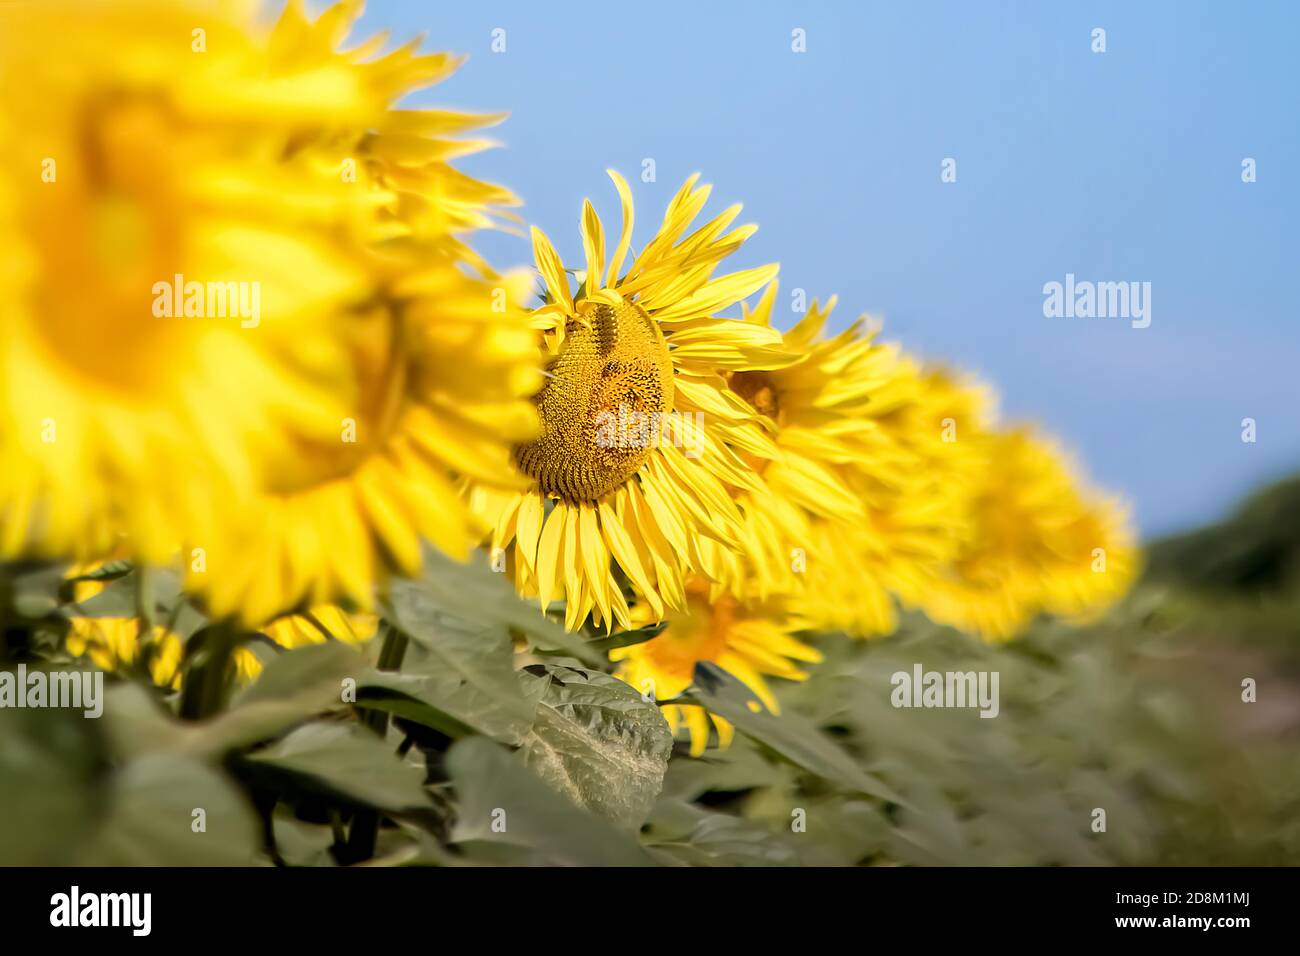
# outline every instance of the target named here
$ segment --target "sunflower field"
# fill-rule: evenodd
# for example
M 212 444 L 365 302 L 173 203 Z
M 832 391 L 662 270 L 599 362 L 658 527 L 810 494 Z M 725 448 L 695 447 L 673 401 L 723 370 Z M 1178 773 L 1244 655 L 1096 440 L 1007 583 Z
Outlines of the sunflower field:
M 0 8 L 0 674 L 0 865 L 250 866 L 459 865 L 712 866 L 1266 864 L 1300 860 L 1294 701 L 1300 698 L 1300 493 L 1293 481 L 1260 493 L 1224 524 L 1142 548 L 1123 497 L 1093 484 L 1062 438 L 998 412 L 995 384 L 918 354 L 869 317 L 847 320 L 831 289 L 786 324 L 777 264 L 741 269 L 729 263 L 757 230 L 693 175 L 663 205 L 614 168 L 589 191 L 622 211 L 612 222 L 586 200 L 562 240 L 529 223 L 523 198 L 462 168 L 503 115 L 398 105 L 452 75 L 461 59 L 415 38 L 359 33 L 355 0 L 317 9 L 231 0 L 49 0 Z M 533 263 L 510 269 L 475 248 L 500 230 L 530 237 Z M 1243 682 L 1291 690 L 1243 710 Z

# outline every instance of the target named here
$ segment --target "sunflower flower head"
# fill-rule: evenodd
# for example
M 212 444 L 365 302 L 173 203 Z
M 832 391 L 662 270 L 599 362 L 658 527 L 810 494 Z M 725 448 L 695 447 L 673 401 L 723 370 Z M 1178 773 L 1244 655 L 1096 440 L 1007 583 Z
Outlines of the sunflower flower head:
M 994 402 L 991 393 L 981 382 L 938 367 L 924 367 L 896 350 L 888 358 L 884 384 L 875 393 L 876 400 L 866 419 L 874 427 L 861 433 L 860 458 L 839 472 L 863 507 L 863 519 L 845 526 L 823 521 L 813 530 L 822 560 L 808 570 L 808 587 L 798 605 L 804 626 L 867 638 L 891 633 L 898 625 L 897 605 L 918 606 L 970 534 L 970 503 L 974 476 L 986 473 Z
M 623 409 L 635 416 L 662 416 L 673 407 L 674 385 L 673 365 L 665 339 L 657 324 L 637 304 L 624 302 L 615 308 L 604 303 L 584 304 L 582 319 L 571 319 L 564 347 L 551 367 L 551 376 L 535 400 L 546 429 L 540 437 L 515 449 L 515 458 L 521 470 L 535 481 L 542 494 L 576 503 L 596 501 L 627 482 L 651 456 L 651 443 L 600 441 L 601 411 Z
M 365 121 L 373 93 L 359 77 L 289 64 L 256 32 L 251 4 L 132 0 L 111 4 L 56 0 L 0 8 L 0 232 L 6 248 L 0 291 L 6 306 L 0 337 L 0 553 L 90 557 L 107 552 L 124 533 L 137 554 L 160 561 L 187 535 L 211 535 L 221 511 L 244 504 L 271 473 L 289 474 L 294 464 L 276 451 L 333 432 L 347 405 L 346 355 L 338 333 L 373 288 L 375 266 L 360 228 L 375 201 L 296 146 L 327 128 Z
M 335 361 L 325 429 L 284 439 L 263 456 L 265 476 L 239 506 L 223 508 L 220 526 L 183 528 L 186 584 L 215 616 L 236 616 L 251 627 L 304 608 L 342 600 L 359 609 L 370 608 L 375 589 L 392 573 L 413 574 L 420 569 L 424 542 L 463 558 L 486 531 L 461 500 L 457 484 L 470 476 L 490 484 L 511 487 L 510 447 L 536 432 L 536 415 L 528 399 L 540 380 L 523 301 L 526 281 L 522 275 L 499 276 L 467 245 L 467 233 L 509 221 L 502 208 L 518 204 L 512 193 L 459 172 L 451 161 L 491 144 L 460 135 L 501 118 L 431 109 L 397 109 L 395 100 L 450 76 L 461 60 L 446 53 L 420 53 L 418 40 L 385 52 L 383 35 L 344 48 L 362 4 L 340 3 L 311 20 L 296 0 L 288 4 L 269 36 L 254 43 L 266 62 L 266 91 L 255 76 L 244 78 L 244 96 L 302 93 L 301 109 L 316 122 L 280 120 L 286 138 L 279 148 L 300 166 L 326 177 L 352 199 L 346 224 L 356 243 L 354 257 L 365 264 L 367 283 L 336 326 L 311 330 L 292 344 L 307 353 L 324 341 Z
M 974 481 L 975 492 L 970 504 L 970 535 L 919 604 L 931 618 L 996 641 L 1012 638 L 1042 612 L 1082 621 L 1096 616 L 1125 594 L 1141 564 L 1124 508 L 1117 501 L 1086 491 L 1075 478 L 1067 459 L 1053 444 L 1027 428 L 1010 428 L 994 435 L 988 469 Z
M 741 208 L 734 205 L 687 235 L 711 192 L 691 177 L 670 203 L 660 228 L 638 256 L 630 257 L 634 212 L 630 189 L 621 175 L 609 172 L 622 202 L 622 230 L 610 253 L 603 225 L 589 201 L 584 204 L 580 226 L 586 266 L 576 290 L 550 240 L 539 229 L 532 232 L 536 266 L 546 286 L 545 302 L 531 313 L 547 380 L 534 399 L 541 421 L 541 435 L 514 448 L 515 462 L 530 484 L 522 493 L 501 495 L 477 486 L 469 493 L 477 511 L 493 524 L 492 548 L 508 555 L 519 590 L 546 605 L 562 600 L 570 629 L 591 617 L 607 627 L 630 622 L 625 583 L 643 597 L 653 616 L 685 605 L 684 578 L 710 564 L 706 541 L 737 549 L 742 519 L 732 489 L 758 487 L 758 476 L 739 451 L 756 427 L 753 411 L 727 388 L 723 374 L 733 370 L 779 368 L 793 361 L 774 330 L 716 315 L 757 291 L 775 276 L 775 264 L 714 277 L 719 264 L 755 232 L 751 225 L 730 229 Z
M 794 361 L 781 368 L 730 372 L 727 385 L 760 417 L 767 447 L 755 446 L 748 456 L 762 480 L 759 488 L 738 492 L 744 547 L 735 553 L 711 546 L 718 589 L 758 599 L 781 595 L 803 628 L 868 636 L 890 633 L 897 625 L 896 602 L 929 577 L 954 553 L 965 525 L 966 476 L 982 462 L 989 406 L 982 389 L 939 370 L 921 368 L 896 346 L 879 341 L 875 324 L 862 317 L 835 335 L 826 331 L 837 300 L 833 296 L 824 306 L 814 299 L 805 315 L 780 338 Z M 770 329 L 777 292 L 775 281 L 745 318 L 751 324 Z
M 688 608 L 668 615 L 666 629 L 651 640 L 611 651 L 611 659 L 618 662 L 617 675 L 645 695 L 664 701 L 679 695 L 692 684 L 696 663 L 709 662 L 719 665 L 748 687 L 769 711 L 779 714 L 780 707 L 767 681 L 768 676 L 802 682 L 808 675 L 801 665 L 821 661 L 820 652 L 796 638 L 794 625 L 778 606 L 746 603 L 726 595 L 712 598 L 710 583 L 696 577 L 687 581 Z M 727 720 L 696 705 L 665 704 L 661 711 L 675 734 L 684 729 L 692 757 L 703 754 L 710 740 L 710 723 L 716 731 L 719 745 L 726 748 L 734 737 L 734 728 Z M 634 615 L 643 623 L 649 621 L 642 608 L 634 608 Z
M 385 51 L 384 35 L 344 46 L 363 4 L 340 2 L 313 19 L 291 0 L 272 29 L 263 29 L 257 3 L 139 0 L 110 4 L 56 0 L 0 8 L 0 230 L 8 251 L 0 273 L 0 295 L 8 304 L 0 337 L 0 554 L 95 558 L 120 547 L 145 563 L 164 563 L 179 549 L 187 558 L 187 583 L 217 616 L 236 615 L 254 626 L 289 611 L 342 598 L 363 607 L 386 574 L 418 568 L 421 539 L 463 556 L 484 531 L 460 501 L 457 484 L 468 474 L 510 485 L 510 446 L 535 432 L 536 360 L 517 279 L 496 276 L 466 242 L 467 232 L 508 222 L 511 193 L 458 172 L 451 161 L 490 144 L 461 134 L 500 119 L 432 109 L 396 109 L 398 98 L 448 77 L 460 61 L 449 54 L 420 52 L 418 41 Z

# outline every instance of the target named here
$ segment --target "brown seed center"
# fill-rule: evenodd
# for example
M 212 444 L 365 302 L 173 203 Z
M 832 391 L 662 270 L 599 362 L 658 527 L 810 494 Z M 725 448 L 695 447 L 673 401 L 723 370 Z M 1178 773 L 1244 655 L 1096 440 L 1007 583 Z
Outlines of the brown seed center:
M 594 502 L 626 482 L 647 459 L 659 439 L 662 416 L 672 408 L 674 391 L 672 363 L 659 326 L 637 304 L 625 303 L 617 307 L 594 305 L 584 313 L 590 327 L 569 319 L 564 346 L 549 370 L 552 376 L 535 399 L 543 427 L 542 437 L 515 447 L 515 458 L 522 471 L 538 482 L 542 493 L 572 502 Z

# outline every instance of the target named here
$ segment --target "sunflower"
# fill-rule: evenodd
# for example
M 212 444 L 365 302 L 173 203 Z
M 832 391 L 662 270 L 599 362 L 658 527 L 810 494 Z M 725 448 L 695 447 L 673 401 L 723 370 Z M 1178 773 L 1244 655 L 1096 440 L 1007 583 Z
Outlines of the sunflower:
M 820 521 L 814 528 L 814 549 L 821 559 L 809 568 L 807 587 L 795 609 L 803 626 L 867 637 L 891 633 L 898 625 L 896 605 L 916 606 L 941 570 L 952 560 L 970 534 L 969 505 L 974 476 L 986 471 L 993 402 L 990 391 L 980 383 L 942 368 L 920 366 L 908 356 L 895 352 L 869 416 L 877 427 L 866 433 L 861 455 L 851 466 L 841 469 L 841 476 L 863 504 L 865 520 L 845 527 Z
M 88 657 L 94 665 L 105 671 L 118 671 L 133 668 L 143 656 L 151 679 L 160 687 L 179 689 L 181 681 L 181 669 L 184 647 L 180 637 L 160 624 L 153 625 L 146 639 L 141 642 L 141 623 L 135 617 L 95 617 L 75 616 L 70 619 L 65 645 L 67 652 L 76 657 Z M 73 582 L 72 595 L 75 602 L 86 602 L 107 587 L 107 582 L 83 578 L 101 566 L 102 561 L 75 566 L 65 576 Z
M 140 641 L 140 624 L 137 618 L 100 617 L 72 617 L 65 641 L 66 650 L 75 657 L 87 656 L 99 668 L 106 671 L 122 671 L 135 666 L 143 648 L 147 658 L 150 677 L 157 686 L 173 689 L 181 688 L 184 647 L 181 638 L 161 625 L 153 625 L 148 640 Z M 347 613 L 335 606 L 319 606 L 297 615 L 286 616 L 263 626 L 262 633 L 274 644 L 287 649 L 333 640 L 354 644 L 363 643 L 373 638 L 377 630 L 377 619 L 372 615 Z M 248 681 L 257 677 L 263 666 L 261 659 L 246 645 L 240 645 L 232 656 L 238 679 Z M 77 598 L 84 601 L 90 595 Z
M 727 373 L 728 388 L 754 410 L 769 446 L 746 456 L 763 481 L 758 489 L 736 492 L 743 519 L 743 549 L 729 552 L 710 546 L 718 587 L 740 596 L 761 599 L 773 594 L 791 594 L 803 590 L 807 565 L 824 562 L 814 529 L 820 523 L 858 525 L 865 519 L 863 505 L 839 471 L 861 459 L 864 434 L 876 427 L 870 418 L 874 393 L 886 383 L 887 352 L 867 339 L 855 336 L 856 326 L 830 341 L 815 341 L 837 303 L 833 296 L 824 307 L 814 299 L 804 319 L 781 337 L 781 346 L 791 357 L 790 365 L 768 370 L 738 370 Z M 772 328 L 772 312 L 779 284 L 771 282 L 753 310 L 745 308 L 745 320 L 761 328 Z
M 61 1 L 0 10 L 0 233 L 7 239 L 0 294 L 9 305 L 0 340 L 0 552 L 102 556 L 125 538 L 133 556 L 159 564 L 180 547 L 190 559 L 188 580 L 220 615 L 237 613 L 250 623 L 339 596 L 362 606 L 384 572 L 418 565 L 417 536 L 464 554 L 483 532 L 460 502 L 454 483 L 466 475 L 507 473 L 510 444 L 533 433 L 528 396 L 538 381 L 525 317 L 509 298 L 515 284 L 494 275 L 463 241 L 463 232 L 499 223 L 498 208 L 516 202 L 508 192 L 456 172 L 450 160 L 488 144 L 458 136 L 498 117 L 391 108 L 396 99 L 451 74 L 459 60 L 409 44 L 382 54 L 383 35 L 341 51 L 362 4 L 342 2 L 312 21 L 293 0 L 269 34 L 256 26 L 256 3 L 132 0 L 110 5 Z
M 298 451 L 318 468 L 318 478 L 307 487 L 267 491 L 204 545 L 201 562 L 188 564 L 187 588 L 203 597 L 212 614 L 234 614 L 253 625 L 307 606 L 343 599 L 356 609 L 371 609 L 375 587 L 394 571 L 414 577 L 422 565 L 422 540 L 462 559 L 481 541 L 487 527 L 466 508 L 456 484 L 465 477 L 508 487 L 511 478 L 509 440 L 535 433 L 535 416 L 526 398 L 537 378 L 531 337 L 520 309 L 494 314 L 490 304 L 494 289 L 450 269 L 424 278 L 419 294 L 393 309 L 377 309 L 354 325 L 354 364 L 363 386 L 357 406 L 334 439 Z
M 769 283 L 778 267 L 770 265 L 713 278 L 715 268 L 756 230 L 750 225 L 727 231 L 741 209 L 736 204 L 686 236 L 711 192 L 692 175 L 670 203 L 658 232 L 626 269 L 633 229 L 633 203 L 626 180 L 609 170 L 622 202 L 622 231 L 612 254 L 607 253 L 603 225 L 587 200 L 580 224 L 586 263 L 576 292 L 550 240 L 537 228 L 532 233 L 536 265 L 546 285 L 546 301 L 531 314 L 548 379 L 534 399 L 541 418 L 542 436 L 516 446 L 513 459 L 529 485 L 524 491 L 504 495 L 476 486 L 469 495 L 477 511 L 495 526 L 490 544 L 513 568 L 518 589 L 547 605 L 563 600 L 567 627 L 575 628 L 590 615 L 598 625 L 630 625 L 624 580 L 642 596 L 653 616 L 685 607 L 684 581 L 689 572 L 708 572 L 709 556 L 701 542 L 711 540 L 728 549 L 741 547 L 742 518 L 732 490 L 760 488 L 759 478 L 741 453 L 762 449 L 761 430 L 752 409 L 726 386 L 725 372 L 779 368 L 793 361 L 774 330 L 716 315 Z
M 343 53 L 336 51 L 360 5 L 347 4 L 310 23 L 293 3 L 271 37 L 271 48 L 303 70 L 358 76 L 384 106 L 367 124 L 329 130 L 297 143 L 298 149 L 329 169 L 351 159 L 357 188 L 373 199 L 364 226 L 371 241 L 367 252 L 384 264 L 384 277 L 366 308 L 356 310 L 342 336 L 352 393 L 331 434 L 285 448 L 296 467 L 282 481 L 278 475 L 216 534 L 187 542 L 202 558 L 189 563 L 187 583 L 216 615 L 234 614 L 253 625 L 305 607 L 342 600 L 362 610 L 372 607 L 373 590 L 392 572 L 414 576 L 421 566 L 424 540 L 456 557 L 465 557 L 487 530 L 462 501 L 458 484 L 468 478 L 507 488 L 519 486 L 510 467 L 511 444 L 536 434 L 536 415 L 528 399 L 540 382 L 534 339 L 522 306 L 527 278 L 497 275 L 466 245 L 460 233 L 499 224 L 500 207 L 517 203 L 511 193 L 459 173 L 448 161 L 487 144 L 446 137 L 497 119 L 431 110 L 387 110 L 393 98 L 445 77 L 457 64 L 444 54 L 416 54 L 413 44 L 373 60 L 374 41 Z
M 688 610 L 669 613 L 667 629 L 649 641 L 611 651 L 610 658 L 618 663 L 616 675 L 645 695 L 664 701 L 679 695 L 691 685 L 696 662 L 714 662 L 748 687 L 769 711 L 779 714 L 779 705 L 766 680 L 768 676 L 797 681 L 806 680 L 808 675 L 798 664 L 820 662 L 821 653 L 794 637 L 795 628 L 778 607 L 744 602 L 727 595 L 711 597 L 711 583 L 695 576 L 687 579 Z M 689 738 L 691 756 L 700 756 L 709 744 L 711 720 L 721 747 L 729 746 L 735 731 L 729 722 L 697 705 L 666 704 L 661 710 L 675 735 L 683 728 Z M 633 617 L 641 624 L 649 623 L 651 616 L 639 605 L 633 607 Z
M 181 637 L 161 624 L 154 624 L 147 639 L 141 642 L 141 626 L 138 618 L 72 616 L 65 642 L 67 652 L 77 657 L 87 656 L 101 670 L 120 671 L 134 667 L 143 654 L 147 662 L 149 675 L 157 686 L 178 690 L 182 683 L 182 664 L 185 648 Z M 270 621 L 259 632 L 273 644 L 289 649 L 331 641 L 359 644 L 372 640 L 378 630 L 378 618 L 371 614 L 349 613 L 335 605 L 320 605 Z M 75 566 L 65 575 L 73 584 L 73 600 L 79 604 L 90 600 L 107 586 L 106 582 L 86 578 L 104 563 L 94 562 Z M 237 676 L 245 681 L 254 679 L 262 670 L 262 661 L 247 644 L 240 644 L 232 656 Z
M 0 553 L 91 556 L 111 550 L 124 532 L 137 555 L 161 561 L 187 536 L 208 537 L 222 513 L 242 506 L 272 471 L 280 481 L 296 480 L 295 465 L 278 450 L 335 433 L 348 405 L 350 385 L 340 330 L 373 291 L 375 266 L 359 226 L 371 215 L 374 199 L 295 146 L 327 129 L 367 127 L 379 108 L 376 87 L 361 75 L 292 64 L 254 34 L 250 4 L 125 0 L 114 4 L 52 0 L 0 6 L 0 232 L 5 248 L 0 278 L 5 314 L 0 340 Z
M 923 369 L 893 345 L 879 342 L 876 329 L 862 317 L 834 336 L 824 332 L 836 304 L 834 296 L 823 306 L 815 299 L 803 319 L 782 336 L 782 345 L 796 360 L 781 369 L 730 372 L 727 385 L 759 415 L 774 448 L 750 459 L 763 480 L 759 490 L 738 493 L 745 546 L 739 553 L 713 548 L 719 588 L 750 597 L 783 596 L 803 628 L 866 635 L 887 633 L 896 627 L 895 592 L 909 592 L 955 553 L 964 523 L 965 476 L 981 462 L 988 404 L 981 389 L 936 369 Z M 770 329 L 777 288 L 773 282 L 746 320 Z
M 999 432 L 992 438 L 992 452 L 986 472 L 974 478 L 975 491 L 970 504 L 970 538 L 941 575 L 929 585 L 920 605 L 933 620 L 976 633 L 989 641 L 1012 638 L 1040 612 L 1083 620 L 1096 615 L 1124 594 L 1137 572 L 1139 560 L 1124 508 L 1114 500 L 1081 490 L 1064 455 L 1051 443 L 1024 427 Z
M 159 625 L 154 625 L 147 640 L 141 643 L 139 621 L 133 618 L 101 618 L 73 617 L 64 643 L 68 652 L 75 657 L 88 657 L 95 666 L 105 671 L 121 671 L 135 666 L 142 648 L 146 649 L 149 675 L 156 686 L 179 690 L 181 682 L 181 664 L 183 656 L 183 645 L 179 637 Z

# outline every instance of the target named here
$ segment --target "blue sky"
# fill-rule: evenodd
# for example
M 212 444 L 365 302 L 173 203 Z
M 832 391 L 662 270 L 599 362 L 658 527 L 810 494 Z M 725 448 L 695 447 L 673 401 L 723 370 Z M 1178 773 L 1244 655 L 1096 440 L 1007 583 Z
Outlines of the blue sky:
M 865 311 L 882 319 L 886 336 L 925 356 L 957 363 L 996 384 L 1006 418 L 1035 418 L 1079 455 L 1093 480 L 1128 497 L 1144 533 L 1163 533 L 1214 518 L 1250 487 L 1300 468 L 1300 324 L 1294 294 L 1300 248 L 1300 69 L 1293 45 L 1300 32 L 1300 5 L 1280 3 L 1062 3 L 660 2 L 644 4 L 371 0 L 362 27 L 429 33 L 429 47 L 468 53 L 471 60 L 452 80 L 412 98 L 409 103 L 510 111 L 511 118 L 492 133 L 506 145 L 463 164 L 473 173 L 507 184 L 525 199 L 524 216 L 551 234 L 566 261 L 580 262 L 577 219 L 584 195 L 613 223 L 618 209 L 603 169 L 613 165 L 632 180 L 641 226 L 651 229 L 684 177 L 697 170 L 714 186 L 714 209 L 739 200 L 760 231 L 737 258 L 737 266 L 781 262 L 783 325 L 793 323 L 788 290 L 840 295 L 839 325 Z M 1151 326 L 1137 330 L 1121 319 L 1045 319 L 1042 286 L 1068 273 L 1082 280 L 1151 282 Z M 499 267 L 529 262 L 526 240 L 494 235 L 475 242 Z M 1257 420 L 1258 442 L 1242 443 L 1240 422 Z M 1257 182 L 1240 181 L 1244 157 L 1257 160 Z M 806 30 L 807 53 L 791 52 L 791 30 Z M 940 182 L 940 163 L 956 159 L 957 182 Z M 657 182 L 637 179 L 646 157 L 656 160 Z M 1093 28 L 1106 29 L 1106 53 L 1091 52 Z M 506 53 L 491 52 L 493 28 L 505 29 Z

